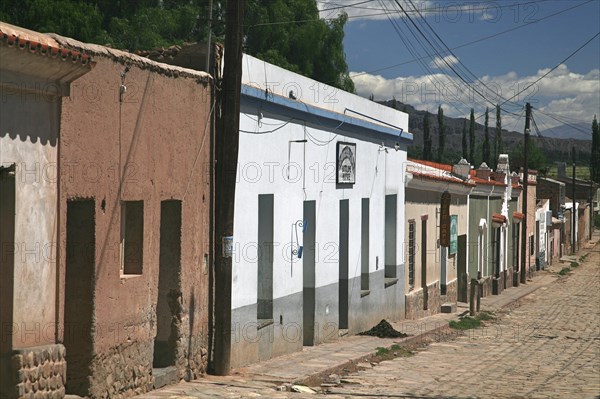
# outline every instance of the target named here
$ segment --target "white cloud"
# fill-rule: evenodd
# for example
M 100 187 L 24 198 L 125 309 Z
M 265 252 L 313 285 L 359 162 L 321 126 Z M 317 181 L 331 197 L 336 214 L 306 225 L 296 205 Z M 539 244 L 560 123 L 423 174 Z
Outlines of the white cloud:
M 394 0 L 381 0 L 383 1 L 374 0 L 362 3 L 357 0 L 321 0 L 317 2 L 320 13 L 320 17 L 324 19 L 335 18 L 344 12 L 348 15 L 349 21 L 368 20 L 387 20 L 389 16 L 396 18 L 405 16 Z M 433 8 L 431 0 L 413 0 L 412 2 L 419 11 L 423 13 L 430 12 Z M 402 0 L 401 3 L 404 9 L 410 12 L 414 12 L 413 6 L 405 0 Z
M 449 56 L 441 57 L 436 57 L 430 62 L 430 66 L 433 68 L 442 69 L 448 69 L 450 65 L 451 66 L 456 64 L 459 62 L 458 58 L 452 55 L 447 55 Z
M 351 73 L 358 94 L 367 97 L 372 94 L 379 100 L 395 98 L 399 101 L 410 104 L 419 109 L 434 111 L 442 103 L 446 115 L 456 117 L 468 116 L 470 108 L 474 108 L 477 115 L 483 114 L 486 106 L 493 108 L 492 104 L 485 104 L 476 92 L 481 92 L 494 103 L 504 102 L 502 98 L 510 98 L 530 85 L 550 70 L 542 69 L 529 76 L 520 76 L 514 72 L 496 76 L 484 76 L 480 78 L 482 84 L 476 84 L 467 89 L 461 81 L 445 72 L 430 75 L 412 76 L 402 76 L 390 79 L 366 73 Z M 600 108 L 600 69 L 593 69 L 583 75 L 570 71 L 566 65 L 562 65 L 513 99 L 516 103 L 523 104 L 529 101 L 536 110 L 559 115 L 573 121 L 589 122 Z M 510 129 L 521 130 L 521 119 L 503 113 L 503 127 Z M 544 129 L 561 124 L 541 114 L 537 119 L 539 128 Z M 502 107 L 520 114 L 521 110 L 517 107 L 507 104 Z M 495 113 L 491 111 L 490 120 L 494 120 Z

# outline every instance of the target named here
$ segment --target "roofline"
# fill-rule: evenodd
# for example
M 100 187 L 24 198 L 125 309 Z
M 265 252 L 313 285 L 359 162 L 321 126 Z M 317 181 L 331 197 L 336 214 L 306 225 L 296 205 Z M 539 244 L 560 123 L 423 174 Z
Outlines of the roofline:
M 403 145 L 410 145 L 413 141 L 413 135 L 400 129 L 396 129 L 389 126 L 376 123 L 353 117 L 292 99 L 245 84 L 241 84 L 241 96 L 251 99 L 260 101 L 264 110 L 265 104 L 275 113 L 281 113 L 285 108 L 288 113 L 297 115 L 299 120 L 303 120 L 310 123 L 314 123 L 318 125 L 323 125 L 329 122 L 333 128 L 363 136 L 367 133 L 376 138 L 395 141 Z
M 102 56 L 108 58 L 125 65 L 133 65 L 144 70 L 151 70 L 165 75 L 172 78 L 176 78 L 181 77 L 195 79 L 197 83 L 207 83 L 213 79 L 209 73 L 167 64 L 151 60 L 151 59 L 121 50 L 115 49 L 100 45 L 90 43 L 86 43 L 70 38 L 53 33 L 47 35 L 58 42 L 58 43 L 66 48 L 79 50 L 97 56 Z
M 35 54 L 59 61 L 66 61 L 70 60 L 73 64 L 90 69 L 94 64 L 90 56 L 84 52 L 68 49 L 62 46 L 48 35 L 26 29 L 0 21 L 0 43 L 9 48 L 13 48 L 16 50 L 28 50 L 27 53 Z

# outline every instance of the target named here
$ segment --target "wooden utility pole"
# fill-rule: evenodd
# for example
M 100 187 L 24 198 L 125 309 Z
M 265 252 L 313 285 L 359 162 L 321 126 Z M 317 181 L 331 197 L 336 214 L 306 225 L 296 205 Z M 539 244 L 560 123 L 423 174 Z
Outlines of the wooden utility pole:
M 576 225 L 577 221 L 576 212 L 576 163 L 575 148 L 576 147 L 572 146 L 572 210 L 571 214 L 572 226 L 572 237 L 571 254 L 575 254 L 576 250 L 576 243 L 577 239 L 576 232 Z
M 236 174 L 238 160 L 240 103 L 242 68 L 242 43 L 245 0 L 228 0 L 226 11 L 225 61 L 221 97 L 221 112 L 219 127 L 223 127 L 217 133 L 216 148 L 215 245 L 215 339 L 213 359 L 213 372 L 218 375 L 228 375 L 231 367 L 231 337 L 232 255 L 228 246 L 233 240 L 233 232 Z
M 531 107 L 530 103 L 526 103 L 526 116 L 524 136 L 524 150 L 523 183 L 523 191 L 522 212 L 524 216 L 522 223 L 521 221 L 522 227 L 521 258 L 520 279 L 520 283 L 524 284 L 526 283 L 527 273 L 526 267 L 527 263 L 526 261 L 528 256 L 527 249 L 528 240 L 527 233 L 527 220 L 528 216 L 527 212 L 528 192 L 528 153 L 530 129 Z

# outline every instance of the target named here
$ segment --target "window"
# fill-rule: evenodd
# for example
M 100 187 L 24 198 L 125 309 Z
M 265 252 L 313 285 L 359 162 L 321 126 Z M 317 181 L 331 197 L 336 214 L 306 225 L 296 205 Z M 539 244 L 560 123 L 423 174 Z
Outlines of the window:
M 257 319 L 262 320 L 273 320 L 273 258 L 274 194 L 263 194 L 258 196 L 258 256 L 257 297 L 258 301 L 257 306 Z
M 408 262 L 409 274 L 408 278 L 409 282 L 409 287 L 414 289 L 415 281 L 415 245 L 416 225 L 414 219 L 409 221 L 408 246 Z
M 397 195 L 386 195 L 385 200 L 385 219 L 384 236 L 385 240 L 384 244 L 385 248 L 385 279 L 396 278 L 396 256 L 397 258 L 396 249 L 397 251 L 396 242 L 397 202 Z
M 369 212 L 369 198 L 362 198 L 361 221 L 361 291 L 369 291 L 369 224 L 370 219 Z
M 143 216 L 144 210 L 143 201 L 126 201 L 121 203 L 121 275 L 142 275 L 143 255 L 144 220 Z
M 534 255 L 535 251 L 534 237 L 532 234 L 529 238 L 529 254 L 530 256 Z

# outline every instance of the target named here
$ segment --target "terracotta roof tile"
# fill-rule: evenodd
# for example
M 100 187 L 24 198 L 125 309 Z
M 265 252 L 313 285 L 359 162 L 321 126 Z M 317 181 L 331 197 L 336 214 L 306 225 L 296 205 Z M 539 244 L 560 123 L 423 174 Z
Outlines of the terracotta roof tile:
M 487 185 L 491 185 L 496 186 L 506 187 L 506 184 L 494 180 L 490 180 L 479 178 L 475 176 L 472 176 L 471 179 L 473 181 L 477 184 Z
M 40 33 L 31 31 L 8 24 L 0 22 L 0 45 L 22 51 L 26 50 L 33 54 L 70 62 L 84 66 L 92 64 L 91 57 L 83 52 L 67 49 L 61 46 L 54 40 L 48 36 Z
M 504 215 L 495 213 L 495 214 L 492 215 L 492 222 L 497 223 L 504 223 L 508 220 L 507 219 Z
M 452 165 L 444 164 L 431 161 L 421 160 L 410 158 L 407 160 L 417 163 L 435 168 L 450 172 L 452 172 Z
M 471 187 L 475 186 L 475 184 L 469 181 L 463 181 L 459 179 L 451 177 L 431 174 L 427 173 L 424 173 L 413 171 L 406 172 L 411 174 L 415 177 L 418 177 L 436 181 L 441 181 L 451 183 L 460 184 Z

